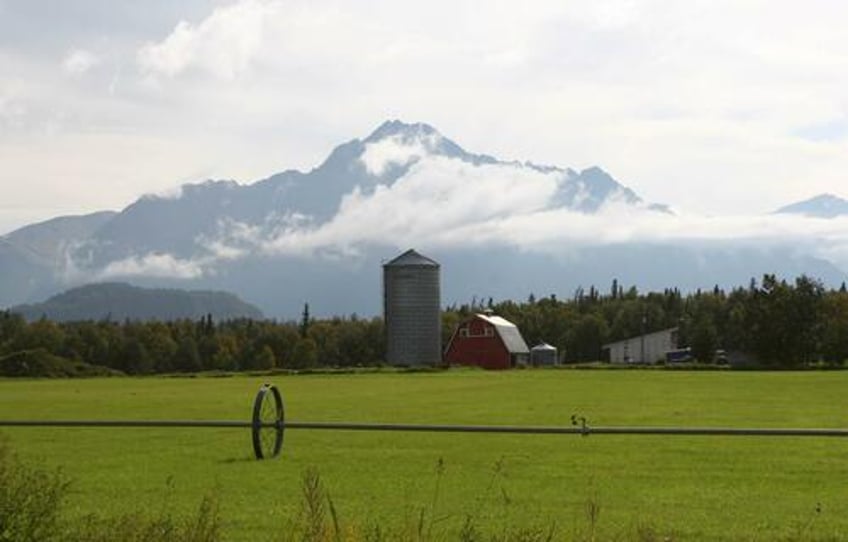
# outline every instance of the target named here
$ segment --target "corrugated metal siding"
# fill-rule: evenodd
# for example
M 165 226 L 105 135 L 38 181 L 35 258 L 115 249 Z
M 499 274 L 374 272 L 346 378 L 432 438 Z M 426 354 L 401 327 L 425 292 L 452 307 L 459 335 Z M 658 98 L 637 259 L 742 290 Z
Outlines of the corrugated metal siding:
M 384 305 L 387 341 L 387 362 L 393 365 L 433 365 L 441 362 L 441 312 L 440 289 L 440 267 L 434 261 L 424 257 L 413 251 L 409 251 L 384 266 Z
M 609 361 L 613 363 L 652 363 L 665 359 L 666 352 L 677 348 L 676 340 L 677 328 L 671 328 L 642 336 L 632 337 L 622 341 L 607 344 L 602 347 L 609 351 Z M 641 356 L 644 347 L 644 360 Z
M 533 347 L 530 351 L 530 360 L 532 365 L 554 365 L 558 364 L 558 352 L 556 348 L 545 343 Z

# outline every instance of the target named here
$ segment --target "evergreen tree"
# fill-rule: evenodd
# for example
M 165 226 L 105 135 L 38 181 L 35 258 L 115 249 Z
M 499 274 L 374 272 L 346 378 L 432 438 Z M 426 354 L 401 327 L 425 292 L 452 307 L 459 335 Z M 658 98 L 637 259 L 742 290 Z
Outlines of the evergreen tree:
M 299 331 L 302 338 L 306 337 L 308 333 L 311 321 L 308 302 L 304 304 Z

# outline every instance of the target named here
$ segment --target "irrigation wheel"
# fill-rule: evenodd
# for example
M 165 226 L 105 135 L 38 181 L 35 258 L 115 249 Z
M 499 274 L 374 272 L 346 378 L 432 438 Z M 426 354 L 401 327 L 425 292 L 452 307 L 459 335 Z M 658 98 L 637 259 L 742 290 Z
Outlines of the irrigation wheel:
M 280 454 L 283 442 L 285 418 L 282 397 L 276 386 L 268 384 L 264 384 L 257 393 L 254 403 L 252 422 L 252 438 L 255 455 L 257 459 L 266 459 L 276 457 Z

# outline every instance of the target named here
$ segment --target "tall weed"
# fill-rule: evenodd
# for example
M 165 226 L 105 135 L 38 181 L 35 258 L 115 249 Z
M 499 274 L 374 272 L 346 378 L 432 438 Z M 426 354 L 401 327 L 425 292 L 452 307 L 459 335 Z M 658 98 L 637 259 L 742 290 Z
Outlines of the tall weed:
M 29 467 L 21 462 L 12 452 L 5 438 L 0 434 L 0 542 L 38 542 L 58 539 L 59 535 L 60 508 L 68 483 L 60 471 L 46 472 Z
M 62 510 L 69 483 L 61 471 L 44 471 L 24 464 L 14 455 L 5 439 L 0 434 L 0 542 L 110 542 L 119 540 L 125 542 L 217 542 L 221 539 L 218 500 L 213 496 L 207 496 L 201 502 L 195 515 L 185 518 L 174 518 L 164 510 L 156 517 L 151 518 L 140 514 L 104 519 L 94 515 L 71 521 L 62 518 Z
M 123 542 L 217 542 L 222 540 L 218 498 L 212 494 L 202 499 L 195 515 L 184 518 L 175 518 L 164 512 L 152 518 L 139 514 L 126 515 L 115 518 L 106 519 L 90 516 L 70 525 L 63 540 L 82 542 L 109 542 L 119 540 Z

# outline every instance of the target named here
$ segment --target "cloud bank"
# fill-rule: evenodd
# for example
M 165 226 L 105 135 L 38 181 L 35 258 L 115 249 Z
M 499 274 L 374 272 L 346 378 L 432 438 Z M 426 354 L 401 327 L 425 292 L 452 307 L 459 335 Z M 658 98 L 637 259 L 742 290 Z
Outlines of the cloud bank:
M 820 256 L 848 270 L 848 216 L 824 219 L 791 214 L 706 216 L 694 213 L 666 213 L 638 200 L 603 175 L 583 177 L 570 170 L 513 162 L 473 162 L 441 151 L 444 141 L 436 132 L 387 136 L 367 143 L 357 161 L 347 167 L 361 166 L 369 175 L 368 180 L 341 196 L 335 214 L 323 223 L 299 212 L 274 211 L 254 222 L 243 222 L 222 214 L 214 231 L 201 232 L 194 240 L 194 253 L 169 254 L 159 251 L 133 255 L 94 269 L 84 263 L 69 266 L 65 274 L 68 281 L 141 277 L 192 280 L 217 274 L 221 268 L 251 257 L 286 257 L 353 262 L 375 248 L 400 250 L 413 246 L 426 250 L 461 250 L 467 248 L 508 248 L 557 256 L 577 255 L 583 248 L 632 244 L 667 245 L 694 249 L 713 248 L 769 250 L 791 248 L 799 255 Z M 149 197 L 177 201 L 203 191 L 199 184 L 176 193 Z M 581 211 L 585 199 L 604 197 L 596 212 Z M 395 168 L 404 173 L 390 183 L 385 173 Z M 92 246 L 84 246 L 76 254 L 91 254 Z M 226 185 L 235 192 L 240 186 L 231 182 Z
M 472 247 L 512 247 L 524 251 L 566 254 L 586 247 L 631 243 L 665 244 L 692 248 L 714 246 L 757 248 L 795 247 L 799 253 L 823 257 L 848 270 L 848 216 L 827 219 L 785 214 L 706 216 L 692 213 L 672 214 L 652 210 L 648 204 L 633 205 L 614 195 L 595 213 L 584 213 L 556 205 L 556 195 L 569 178 L 564 170 L 547 171 L 516 163 L 472 165 L 461 160 L 427 153 L 421 144 L 402 145 L 395 140 L 375 156 L 366 152 L 361 159 L 375 175 L 391 163 L 412 164 L 407 173 L 391 185 L 379 184 L 369 192 L 359 187 L 344 197 L 334 218 L 317 225 L 304 216 L 271 217 L 259 226 L 230 221 L 220 225 L 220 236 L 202 242 L 214 259 L 237 259 L 253 254 L 316 257 L 355 256 L 374 246 L 388 246 L 401 249 L 411 246 L 445 249 Z

